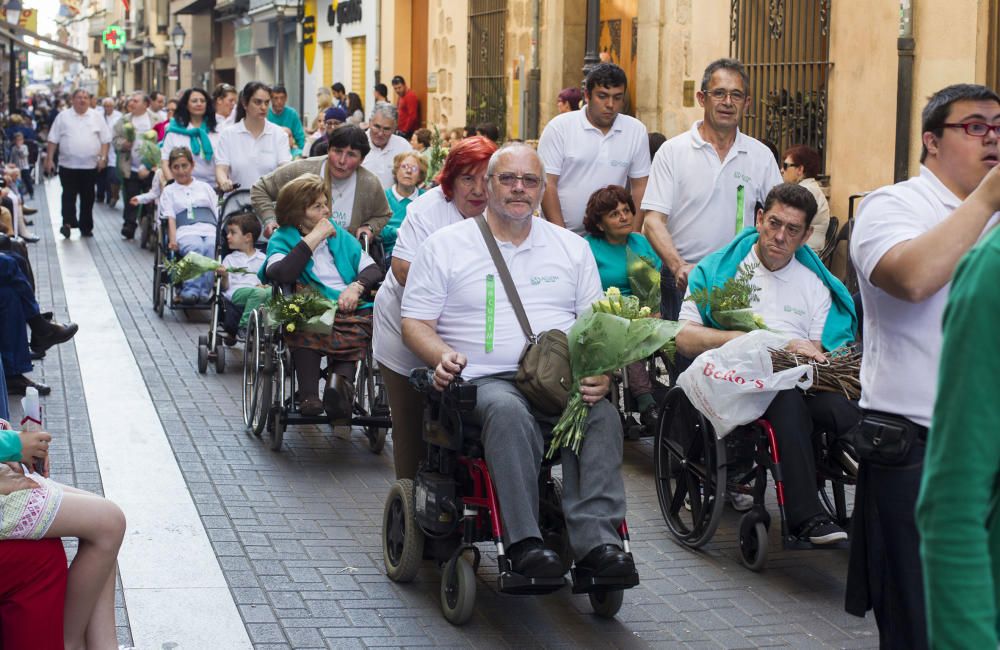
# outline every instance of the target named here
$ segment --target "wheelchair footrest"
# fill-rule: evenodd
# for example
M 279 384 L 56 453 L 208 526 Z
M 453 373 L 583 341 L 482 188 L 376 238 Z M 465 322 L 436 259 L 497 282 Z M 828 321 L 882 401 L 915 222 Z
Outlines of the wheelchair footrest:
M 639 585 L 639 577 L 637 571 L 627 576 L 593 576 L 589 570 L 574 567 L 571 571 L 573 580 L 572 593 L 577 594 L 601 591 L 628 589 Z
M 501 593 L 517 595 L 547 594 L 558 590 L 565 586 L 566 582 L 565 577 L 561 576 L 556 578 L 533 578 L 506 570 L 498 576 L 498 586 Z

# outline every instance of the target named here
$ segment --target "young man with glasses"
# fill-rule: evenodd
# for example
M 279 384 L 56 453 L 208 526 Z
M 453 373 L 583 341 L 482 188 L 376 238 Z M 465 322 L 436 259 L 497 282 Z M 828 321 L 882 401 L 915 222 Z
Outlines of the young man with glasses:
M 677 319 L 689 273 L 702 258 L 729 243 L 735 234 L 754 223 L 755 205 L 763 203 L 769 191 L 782 181 L 774 156 L 766 145 L 739 131 L 739 124 L 749 103 L 749 77 L 743 65 L 735 59 L 719 59 L 709 64 L 704 73 L 697 98 L 704 111 L 703 119 L 695 122 L 689 131 L 670 139 L 660 148 L 652 162 L 649 183 L 641 203 L 645 216 L 642 231 L 663 261 L 661 316 L 667 319 Z
M 752 284 L 759 289 L 751 299 L 751 305 L 771 330 L 795 337 L 786 349 L 822 363 L 826 353 L 854 341 L 857 325 L 853 300 L 842 283 L 831 275 L 806 243 L 812 233 L 812 223 L 818 207 L 809 190 L 794 184 L 779 184 L 770 191 L 757 215 L 756 230 L 746 229 L 722 249 L 705 257 L 690 273 L 688 296 L 694 291 L 724 284 L 744 267 L 754 267 Z M 858 421 L 858 411 L 841 393 L 823 392 L 808 395 L 797 389 L 779 391 L 763 416 L 773 426 L 782 462 L 786 517 L 791 535 L 818 546 L 842 542 L 848 535 L 825 512 L 818 498 L 813 434 L 823 432 L 835 438 L 848 433 Z M 692 359 L 746 333 L 719 329 L 709 310 L 686 300 L 680 310 L 680 320 L 688 322 L 676 337 L 677 351 Z
M 946 87 L 933 95 L 922 113 L 922 163 L 919 176 L 875 191 L 862 202 L 852 236 L 851 256 L 858 273 L 864 316 L 864 353 L 861 368 L 862 436 L 876 417 L 886 426 L 910 433 L 911 444 L 891 466 L 879 458 L 862 456 L 852 527 L 852 545 L 847 588 L 847 612 L 861 616 L 874 608 L 882 648 L 928 648 L 919 536 L 914 512 L 923 470 L 924 451 L 934 406 L 942 342 L 942 320 L 952 278 L 959 261 L 1000 218 L 1000 95 L 985 86 L 962 84 Z M 983 423 L 995 432 L 996 423 Z
M 397 127 L 398 113 L 396 107 L 386 103 L 378 103 L 373 110 L 367 131 L 371 151 L 365 156 L 362 166 L 377 176 L 381 182 L 383 190 L 387 189 L 393 185 L 393 162 L 397 154 L 413 151 L 408 140 L 394 133 Z
M 594 66 L 585 82 L 585 95 L 587 102 L 584 109 L 558 115 L 545 126 L 538 145 L 538 151 L 544 163 L 547 187 L 542 200 L 542 211 L 545 218 L 582 236 L 586 233 L 583 224 L 587 201 L 592 193 L 609 185 L 629 186 L 635 205 L 642 203 L 650 168 L 647 128 L 638 120 L 623 113 L 627 87 L 627 78 L 622 68 L 610 63 Z M 640 217 L 635 227 L 642 225 Z

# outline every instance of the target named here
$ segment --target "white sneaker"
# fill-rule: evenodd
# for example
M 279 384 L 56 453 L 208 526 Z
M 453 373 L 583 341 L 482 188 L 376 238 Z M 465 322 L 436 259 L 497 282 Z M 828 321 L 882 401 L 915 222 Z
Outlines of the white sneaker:
M 734 509 L 738 512 L 745 512 L 750 510 L 754 504 L 754 499 L 752 495 L 737 492 L 727 491 L 726 494 L 726 501 L 731 504 Z

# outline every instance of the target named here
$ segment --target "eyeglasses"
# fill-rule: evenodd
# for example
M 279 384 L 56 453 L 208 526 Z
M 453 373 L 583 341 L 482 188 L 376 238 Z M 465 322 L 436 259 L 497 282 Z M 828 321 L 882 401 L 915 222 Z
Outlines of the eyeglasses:
M 542 179 L 538 176 L 533 174 L 518 175 L 508 172 L 489 175 L 492 177 L 496 177 L 500 184 L 507 187 L 515 187 L 518 180 L 521 181 L 525 189 L 536 189 L 540 184 Z
M 744 92 L 737 90 L 728 91 L 720 88 L 717 88 L 705 93 L 717 102 L 724 102 L 727 98 L 731 98 L 734 103 L 740 103 L 746 98 L 746 94 Z
M 792 238 L 796 238 L 804 232 L 805 228 L 802 226 L 786 223 L 772 216 L 765 219 L 765 225 L 770 232 L 778 233 L 783 229 L 788 236 Z
M 1000 137 L 1000 124 L 993 125 L 983 122 L 965 122 L 963 123 L 946 123 L 942 125 L 943 127 L 954 128 L 962 128 L 968 136 L 983 138 L 992 131 L 996 137 Z
M 390 126 L 381 126 L 374 124 L 370 124 L 369 128 L 376 131 L 383 133 L 391 133 L 394 131 L 394 127 Z
M 419 169 L 418 165 L 410 164 L 401 164 L 399 167 L 400 171 L 412 173 L 416 173 Z
M 788 168 L 799 166 L 799 165 L 793 162 L 787 162 L 787 161 L 782 163 L 782 169 L 785 170 L 790 169 Z

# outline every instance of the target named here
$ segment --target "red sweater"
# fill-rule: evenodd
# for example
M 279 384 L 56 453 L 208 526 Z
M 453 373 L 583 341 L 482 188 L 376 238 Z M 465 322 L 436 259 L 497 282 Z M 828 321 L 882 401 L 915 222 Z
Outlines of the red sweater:
M 407 89 L 407 91 L 399 98 L 397 106 L 398 110 L 398 130 L 407 133 L 411 133 L 419 127 L 419 101 L 416 95 L 411 89 Z

